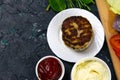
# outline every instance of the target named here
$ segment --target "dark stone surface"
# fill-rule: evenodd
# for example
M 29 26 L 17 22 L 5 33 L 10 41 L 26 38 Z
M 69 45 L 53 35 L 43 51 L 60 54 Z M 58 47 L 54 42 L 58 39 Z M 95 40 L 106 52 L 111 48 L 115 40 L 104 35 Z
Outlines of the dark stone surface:
M 56 13 L 57 12 L 55 12 L 51 10 L 48 12 L 45 11 L 46 6 L 48 5 L 47 0 L 0 0 L 0 80 L 37 80 L 35 73 L 35 67 L 38 60 L 42 57 L 48 55 L 53 55 L 55 56 L 53 52 L 50 49 L 47 42 L 46 33 L 48 25 L 50 21 Z M 97 56 L 98 57 L 102 59 L 107 63 L 111 70 L 112 74 L 112 80 L 117 80 L 115 74 L 112 63 L 110 57 L 107 45 L 105 40 L 104 46 Z M 70 80 L 70 73 L 72 68 L 74 64 L 69 62 L 63 61 L 66 69 L 64 78 L 62 79 L 65 80 Z M 98 12 L 96 6 L 92 6 L 91 4 L 92 9 L 92 13 L 93 13 L 99 18 Z

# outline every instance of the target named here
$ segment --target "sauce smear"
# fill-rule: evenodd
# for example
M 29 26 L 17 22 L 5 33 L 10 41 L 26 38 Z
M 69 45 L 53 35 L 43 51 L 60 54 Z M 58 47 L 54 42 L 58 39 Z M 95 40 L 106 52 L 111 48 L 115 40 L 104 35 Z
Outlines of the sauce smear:
M 58 60 L 54 58 L 50 57 L 51 58 L 47 58 L 42 61 L 38 64 L 38 70 L 37 68 L 39 78 L 42 80 L 58 80 L 61 75 L 62 71 L 61 65 L 60 64 Z

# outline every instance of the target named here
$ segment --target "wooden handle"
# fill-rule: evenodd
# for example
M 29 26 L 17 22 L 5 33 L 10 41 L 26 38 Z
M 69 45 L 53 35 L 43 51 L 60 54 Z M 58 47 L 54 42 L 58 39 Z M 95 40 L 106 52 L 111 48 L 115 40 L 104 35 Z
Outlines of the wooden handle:
M 96 2 L 98 9 L 100 17 L 101 20 L 104 28 L 105 33 L 108 46 L 110 53 L 110 54 L 113 64 L 116 74 L 117 78 L 117 80 L 120 80 L 120 61 L 118 57 L 116 56 L 114 51 L 111 46 L 109 42 L 110 37 L 115 34 L 116 34 L 118 33 L 114 30 L 113 26 L 112 26 L 116 16 L 111 10 L 110 12 L 109 6 L 106 1 L 107 0 L 96 0 Z

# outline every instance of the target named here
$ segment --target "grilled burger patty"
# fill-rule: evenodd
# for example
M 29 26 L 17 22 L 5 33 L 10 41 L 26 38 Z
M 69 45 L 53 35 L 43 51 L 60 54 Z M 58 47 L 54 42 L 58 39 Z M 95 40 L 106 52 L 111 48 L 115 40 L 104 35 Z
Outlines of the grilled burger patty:
M 88 20 L 85 18 L 81 16 L 73 16 L 66 18 L 63 22 L 62 27 L 61 31 L 62 29 L 62 39 L 66 45 L 74 49 L 79 50 L 83 50 L 87 48 L 90 44 L 92 40 L 93 36 L 93 32 L 92 27 Z

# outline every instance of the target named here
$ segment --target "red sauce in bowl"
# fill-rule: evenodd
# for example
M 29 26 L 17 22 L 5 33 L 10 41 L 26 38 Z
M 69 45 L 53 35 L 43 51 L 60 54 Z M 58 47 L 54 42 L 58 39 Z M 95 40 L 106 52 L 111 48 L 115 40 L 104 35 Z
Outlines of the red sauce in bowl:
M 58 80 L 61 75 L 62 71 L 62 68 L 58 60 L 54 58 L 50 57 L 51 58 L 47 58 L 41 61 L 38 65 L 37 72 L 38 70 L 38 75 L 41 80 Z

